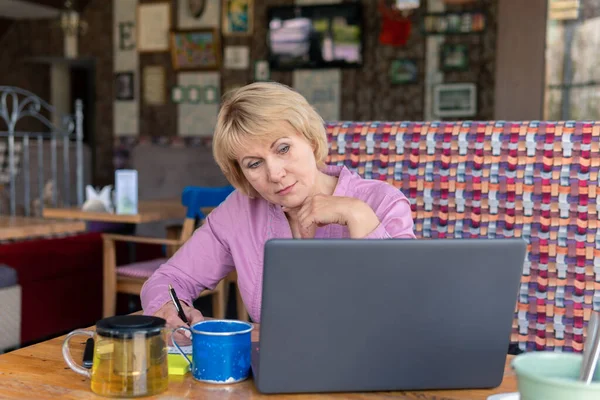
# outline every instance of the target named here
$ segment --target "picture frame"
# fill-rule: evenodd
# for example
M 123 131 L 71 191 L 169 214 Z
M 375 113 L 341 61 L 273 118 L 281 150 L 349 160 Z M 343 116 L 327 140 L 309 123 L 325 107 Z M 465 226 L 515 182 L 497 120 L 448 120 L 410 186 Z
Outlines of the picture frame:
M 438 117 L 472 117 L 476 115 L 477 109 L 477 91 L 475 83 L 448 83 L 435 85 L 433 89 L 433 114 Z
M 404 58 L 400 59 L 396 59 L 391 61 L 389 70 L 390 80 L 392 84 L 407 84 L 416 83 L 418 80 L 418 67 L 416 59 L 408 58 Z
M 485 12 L 481 11 L 465 11 L 463 12 L 454 12 L 428 13 L 423 16 L 421 22 L 421 32 L 425 35 L 436 35 L 467 34 L 484 33 L 487 24 Z
M 185 102 L 186 101 L 186 97 L 185 88 L 179 85 L 176 85 L 171 88 L 171 99 L 172 103 L 176 104 L 180 104 Z
M 257 81 L 269 81 L 270 79 L 270 66 L 268 60 L 257 60 L 254 64 L 254 80 Z
M 470 61 L 469 60 L 469 50 L 467 44 L 461 44 L 443 43 L 440 49 L 440 69 L 443 71 L 463 71 L 468 70 Z
M 135 89 L 134 72 L 129 71 L 127 72 L 121 72 L 115 73 L 115 100 L 127 101 L 135 99 Z
M 176 85 L 171 88 L 171 101 L 175 104 L 218 104 L 220 97 L 219 88 L 213 85 Z
M 169 51 L 169 34 L 171 26 L 171 1 L 156 1 L 148 3 L 141 3 L 137 5 L 137 22 L 135 27 L 137 44 L 136 45 L 138 52 L 142 53 L 159 52 L 164 52 Z
M 166 73 L 165 68 L 161 65 L 147 65 L 142 69 L 143 95 L 143 101 L 145 105 L 161 105 L 165 104 L 166 90 Z
M 171 52 L 172 64 L 174 69 L 180 71 L 217 70 L 221 64 L 221 53 L 219 36 L 216 28 L 205 28 L 201 29 L 171 31 Z
M 254 4 L 254 0 L 222 0 L 221 8 L 222 12 L 221 24 L 223 36 L 249 36 L 253 34 Z

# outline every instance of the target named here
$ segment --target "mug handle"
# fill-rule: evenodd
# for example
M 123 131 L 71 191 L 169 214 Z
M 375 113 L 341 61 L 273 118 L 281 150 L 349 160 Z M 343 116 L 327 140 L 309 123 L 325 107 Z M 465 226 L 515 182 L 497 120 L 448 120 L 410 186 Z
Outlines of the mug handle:
M 191 368 L 192 362 L 188 357 L 181 349 L 175 338 L 175 333 L 179 331 L 180 330 L 188 330 L 192 334 L 191 329 L 187 327 L 182 326 L 173 330 L 172 333 L 171 338 L 173 343 L 178 351 L 188 362 Z
M 74 371 L 91 379 L 91 371 L 81 366 L 74 361 L 71 355 L 69 346 L 69 342 L 72 337 L 76 335 L 81 335 L 88 336 L 93 338 L 95 334 L 91 331 L 85 330 L 74 330 L 67 335 L 63 342 L 62 351 L 63 357 L 70 368 Z

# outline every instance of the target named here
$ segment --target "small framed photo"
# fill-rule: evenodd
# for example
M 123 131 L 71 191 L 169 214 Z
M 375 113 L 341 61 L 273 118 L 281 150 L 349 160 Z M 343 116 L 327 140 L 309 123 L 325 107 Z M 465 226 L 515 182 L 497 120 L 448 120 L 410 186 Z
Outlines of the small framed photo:
M 254 0 L 222 0 L 222 32 L 224 36 L 247 36 L 252 35 L 253 31 L 254 5 Z
M 169 32 L 171 25 L 171 1 L 164 1 L 156 2 L 150 3 L 137 4 L 137 22 L 136 27 L 137 41 L 136 45 L 139 52 L 165 52 L 169 50 Z
M 391 62 L 390 67 L 390 80 L 392 84 L 405 84 L 416 83 L 418 79 L 418 68 L 417 63 L 415 59 L 396 59 Z
M 171 52 L 173 68 L 177 70 L 215 70 L 219 68 L 221 63 L 220 55 L 221 53 L 219 36 L 216 29 L 210 28 L 202 29 L 179 31 L 171 32 Z
M 439 117 L 471 117 L 476 115 L 477 109 L 477 98 L 476 85 L 473 83 L 451 83 L 447 84 L 439 84 L 434 86 L 433 101 L 433 114 Z
M 176 104 L 184 103 L 186 94 L 185 92 L 185 88 L 181 86 L 177 85 L 176 85 L 171 88 L 171 101 Z
M 268 81 L 270 78 L 270 69 L 269 62 L 266 60 L 259 60 L 255 62 L 254 67 L 254 77 L 255 81 Z
M 115 74 L 115 96 L 116 100 L 134 100 L 134 72 L 120 72 Z
M 457 44 L 445 43 L 441 46 L 440 55 L 440 67 L 442 71 L 464 71 L 468 69 L 469 65 L 469 59 L 468 46 L 465 44 Z

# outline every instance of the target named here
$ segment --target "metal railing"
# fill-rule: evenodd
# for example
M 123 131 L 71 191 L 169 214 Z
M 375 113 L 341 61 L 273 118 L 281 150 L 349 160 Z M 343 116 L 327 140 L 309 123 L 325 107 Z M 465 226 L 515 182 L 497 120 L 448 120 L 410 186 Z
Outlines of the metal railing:
M 50 172 L 52 182 L 58 186 L 58 150 L 60 141 L 62 148 L 62 171 L 63 175 L 62 188 L 62 206 L 71 206 L 70 149 L 71 141 L 75 140 L 76 150 L 76 189 L 77 203 L 80 207 L 84 202 L 83 161 L 83 105 L 81 100 L 75 100 L 75 115 L 60 114 L 49 104 L 31 92 L 16 87 L 0 86 L 0 118 L 6 123 L 6 131 L 0 131 L 0 143 L 5 142 L 5 151 L 0 154 L 0 171 L 5 170 L 0 176 L 0 185 L 8 186 L 10 193 L 10 215 L 16 215 L 17 203 L 16 178 L 20 169 L 23 173 L 24 199 L 24 215 L 31 216 L 31 167 L 30 150 L 31 142 L 35 141 L 37 145 L 37 173 L 38 193 L 40 212 L 44 205 L 45 170 L 44 165 L 44 141 L 50 141 Z M 17 124 L 27 117 L 35 121 L 31 125 L 40 125 L 36 120 L 42 124 L 41 129 L 17 130 Z M 52 205 L 58 207 L 58 188 L 52 192 Z M 0 214 L 6 214 L 5 210 L 0 209 Z M 21 160 L 21 169 L 17 164 Z M 52 120 L 61 122 L 56 124 Z

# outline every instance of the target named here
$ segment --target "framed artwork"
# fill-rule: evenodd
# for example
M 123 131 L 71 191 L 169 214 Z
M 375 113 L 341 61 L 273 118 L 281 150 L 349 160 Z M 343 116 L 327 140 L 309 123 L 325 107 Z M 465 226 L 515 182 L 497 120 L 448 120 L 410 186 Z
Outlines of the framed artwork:
M 161 105 L 165 103 L 166 81 L 166 75 L 165 68 L 160 65 L 153 65 L 151 66 L 145 66 L 142 71 L 143 83 L 143 99 L 145 104 L 152 105 Z
M 228 69 L 232 69 L 241 70 L 248 69 L 250 64 L 250 50 L 249 46 L 226 46 L 224 49 L 224 58 L 223 62 L 224 68 Z
M 480 11 L 472 11 L 467 12 L 428 13 L 422 18 L 421 31 L 426 35 L 438 35 L 461 34 L 467 34 L 480 33 L 484 31 L 486 27 L 486 18 L 484 12 Z
M 218 104 L 219 100 L 219 89 L 214 85 L 175 85 L 171 91 L 171 99 L 173 103 L 180 104 Z
M 176 70 L 217 70 L 220 66 L 220 43 L 217 30 L 212 28 L 181 31 L 175 31 L 171 33 L 171 51 L 173 68 Z
M 120 72 L 115 74 L 115 96 L 116 100 L 134 100 L 134 72 Z
M 253 30 L 254 6 L 254 0 L 222 0 L 222 32 L 224 36 L 247 36 L 252 34 Z
M 433 114 L 439 117 L 471 117 L 476 115 L 477 108 L 476 99 L 477 101 L 476 85 L 473 83 L 450 83 L 448 84 L 439 84 L 434 86 L 433 101 Z
M 397 59 L 391 61 L 390 68 L 390 79 L 391 83 L 396 84 L 405 84 L 416 83 L 418 79 L 418 67 L 415 59 Z
M 465 44 L 455 44 L 445 43 L 441 45 L 440 58 L 440 66 L 442 71 L 463 71 L 468 69 L 469 65 L 469 59 L 468 46 Z
M 139 52 L 161 52 L 169 50 L 169 33 L 171 25 L 171 1 L 165 2 L 144 3 L 138 4 L 137 13 L 137 24 L 135 28 L 137 32 L 137 48 Z
M 270 78 L 270 69 L 269 62 L 266 60 L 256 60 L 254 66 L 254 80 L 257 81 L 268 81 Z

